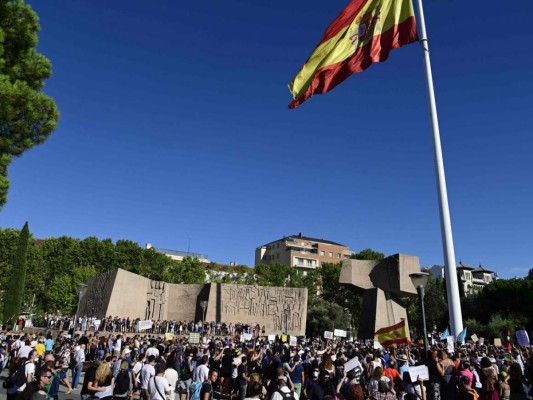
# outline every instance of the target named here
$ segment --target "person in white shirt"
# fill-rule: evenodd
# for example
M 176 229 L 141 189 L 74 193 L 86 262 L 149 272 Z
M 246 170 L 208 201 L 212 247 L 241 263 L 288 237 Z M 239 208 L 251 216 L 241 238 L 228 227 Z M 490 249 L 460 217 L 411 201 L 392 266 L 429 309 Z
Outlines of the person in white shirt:
M 21 344 L 17 353 L 17 357 L 20 358 L 28 358 L 29 360 L 29 354 L 32 350 L 32 348 L 30 345 L 31 342 L 28 340 L 24 341 L 26 342 L 21 342 Z
M 152 356 L 152 355 L 157 358 L 160 354 L 158 349 L 155 347 L 150 347 L 146 350 L 146 354 L 145 352 L 146 357 Z
M 271 395 L 270 400 L 283 400 L 285 395 L 289 393 L 291 393 L 294 399 L 294 400 L 298 400 L 299 398 L 298 394 L 295 392 L 290 390 L 287 385 L 286 381 L 282 379 L 278 379 L 278 385 L 279 389 Z
M 196 381 L 205 382 L 207 379 L 209 375 L 209 369 L 207 365 L 207 363 L 209 358 L 207 355 L 203 355 L 200 361 L 200 365 L 197 366 L 194 372 L 193 380 Z
M 178 379 L 178 374 L 175 368 L 174 369 L 174 364 L 171 360 L 167 360 L 166 367 L 166 369 L 164 373 L 164 377 L 166 378 L 169 383 L 171 387 L 171 395 L 166 397 L 170 400 L 174 400 L 175 396 L 175 392 L 176 386 Z
M 151 400 L 166 400 L 166 396 L 171 395 L 171 386 L 167 379 L 163 376 L 166 368 L 164 364 L 159 364 L 156 368 L 156 375 L 151 378 L 148 383 L 148 391 Z
M 151 379 L 155 376 L 155 356 L 151 355 L 153 356 L 148 357 L 147 362 L 141 369 L 141 389 L 140 400 L 150 400 L 148 388 L 148 384 Z
M 34 380 L 35 372 L 35 361 L 37 357 L 37 353 L 35 350 L 31 350 L 28 356 L 28 360 L 25 363 L 25 383 L 16 390 L 20 393 L 26 388 L 26 384 L 31 382 Z

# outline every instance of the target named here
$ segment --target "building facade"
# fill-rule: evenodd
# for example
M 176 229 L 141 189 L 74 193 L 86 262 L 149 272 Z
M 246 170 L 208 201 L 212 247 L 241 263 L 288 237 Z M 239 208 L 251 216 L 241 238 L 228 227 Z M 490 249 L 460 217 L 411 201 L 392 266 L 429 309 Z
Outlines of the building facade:
M 166 249 L 158 248 L 154 247 L 151 243 L 146 243 L 146 249 L 152 249 L 157 252 L 165 255 L 174 260 L 180 261 L 187 257 L 195 258 L 204 263 L 209 263 L 208 255 L 204 254 L 196 253 L 186 252 L 175 250 Z
M 348 246 L 327 240 L 307 237 L 300 233 L 297 235 L 288 236 L 261 246 L 257 247 L 255 251 L 255 266 L 263 264 L 282 264 L 294 267 L 305 273 L 309 271 L 320 267 L 323 262 L 337 263 L 349 258 L 352 254 Z
M 493 271 L 486 268 L 480 265 L 476 268 L 466 265 L 461 262 L 456 266 L 458 279 L 458 283 L 461 287 L 466 297 L 471 296 L 479 292 L 494 280 L 497 279 L 497 274 Z M 428 270 L 436 279 L 444 279 L 445 275 L 445 267 L 440 265 L 435 265 Z

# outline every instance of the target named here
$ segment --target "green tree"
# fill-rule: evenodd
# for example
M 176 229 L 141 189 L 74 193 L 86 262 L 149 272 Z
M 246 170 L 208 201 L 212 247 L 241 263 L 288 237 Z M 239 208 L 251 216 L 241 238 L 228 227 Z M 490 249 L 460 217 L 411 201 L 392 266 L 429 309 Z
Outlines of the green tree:
M 13 267 L 9 284 L 7 288 L 7 293 L 4 305 L 4 321 L 6 326 L 9 325 L 13 326 L 20 314 L 26 279 L 28 243 L 30 236 L 28 223 L 26 222 L 19 236 Z
M 5 0 L 0 3 L 0 100 L 0 158 L 0 210 L 6 202 L 9 185 L 7 169 L 13 158 L 36 145 L 43 143 L 55 128 L 59 117 L 59 113 L 54 100 L 42 92 L 44 81 L 51 76 L 51 62 L 36 50 L 38 39 L 37 33 L 40 27 L 36 13 L 22 0 Z
M 201 261 L 196 258 L 186 257 L 180 261 L 175 261 L 167 268 L 162 280 L 172 283 L 193 284 L 202 284 L 206 282 L 206 271 L 204 266 Z
M 340 305 L 330 302 L 329 302 L 319 297 L 316 300 L 315 304 L 308 308 L 306 328 L 306 335 L 311 337 L 322 336 L 325 330 L 332 331 L 335 329 L 341 329 L 345 330 L 348 324 L 347 316 L 344 310 Z
M 365 260 L 380 260 L 384 259 L 384 254 L 380 252 L 377 252 L 369 248 L 367 248 L 362 250 L 358 253 L 352 254 L 351 257 L 352 259 Z

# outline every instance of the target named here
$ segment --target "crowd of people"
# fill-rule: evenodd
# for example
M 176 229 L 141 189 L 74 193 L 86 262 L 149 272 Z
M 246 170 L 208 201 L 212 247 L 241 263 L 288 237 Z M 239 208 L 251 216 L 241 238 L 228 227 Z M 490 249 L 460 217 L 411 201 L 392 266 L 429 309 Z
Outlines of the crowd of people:
M 449 354 L 445 345 L 437 343 L 426 353 L 422 347 L 413 345 L 400 345 L 386 349 L 376 347 L 372 341 L 363 342 L 342 340 L 306 339 L 289 344 L 282 335 L 273 339 L 256 334 L 252 340 L 245 341 L 238 335 L 217 335 L 217 329 L 210 326 L 201 334 L 200 343 L 191 343 L 185 335 L 172 338 L 151 334 L 137 334 L 111 333 L 104 335 L 92 332 L 74 335 L 36 336 L 6 332 L 3 337 L 0 368 L 6 368 L 4 386 L 9 400 L 57 400 L 61 386 L 73 398 L 84 400 L 355 400 L 409 399 L 448 400 L 499 400 L 531 399 L 533 376 L 533 349 L 514 345 L 509 350 L 503 347 L 471 344 L 459 345 Z M 255 331 L 255 326 L 247 326 L 248 331 Z
M 238 333 L 246 332 L 257 336 L 265 334 L 265 327 L 257 323 L 254 324 L 199 321 L 151 320 L 151 327 L 147 329 L 139 329 L 139 323 L 142 318 L 136 318 L 111 316 L 101 319 L 94 317 L 81 316 L 77 318 L 77 327 L 82 331 L 86 331 L 95 332 L 99 331 L 119 333 L 153 333 L 157 334 L 170 333 L 181 335 L 195 332 L 211 334 L 218 336 L 232 336 Z M 45 318 L 46 329 L 69 330 L 73 328 L 74 317 L 67 317 L 50 315 Z

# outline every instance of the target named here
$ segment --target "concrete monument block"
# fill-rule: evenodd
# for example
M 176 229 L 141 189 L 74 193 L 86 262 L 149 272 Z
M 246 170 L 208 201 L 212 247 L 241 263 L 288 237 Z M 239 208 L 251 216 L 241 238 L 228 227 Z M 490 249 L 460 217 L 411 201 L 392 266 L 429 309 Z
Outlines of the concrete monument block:
M 155 281 L 124 270 L 118 269 L 91 279 L 88 284 L 88 289 L 80 305 L 80 314 L 102 318 L 108 316 L 115 316 L 157 320 L 196 321 L 203 320 L 202 300 L 207 302 L 205 318 L 209 321 L 232 323 L 237 322 L 265 326 L 266 333 L 278 333 L 285 332 L 285 325 L 287 321 L 288 333 L 294 335 L 304 335 L 306 326 L 307 304 L 307 289 L 223 284 L 192 285 L 180 284 L 169 284 L 165 282 Z M 285 310 L 289 310 L 287 320 L 285 320 Z
M 363 309 L 360 321 L 359 337 L 364 339 L 373 338 L 373 333 L 378 329 L 398 323 L 402 320 L 408 321 L 405 306 L 399 297 L 413 296 L 417 294 L 409 276 L 412 272 L 420 272 L 419 257 L 400 254 L 396 254 L 381 260 L 345 260 L 342 267 L 339 282 L 363 292 Z

